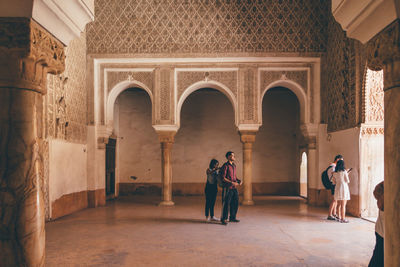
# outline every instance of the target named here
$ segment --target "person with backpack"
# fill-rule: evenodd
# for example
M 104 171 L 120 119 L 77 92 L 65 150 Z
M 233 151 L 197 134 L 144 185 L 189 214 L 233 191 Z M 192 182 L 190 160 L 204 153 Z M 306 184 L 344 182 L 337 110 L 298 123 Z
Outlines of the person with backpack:
M 215 221 L 219 221 L 219 219 L 214 216 L 214 209 L 216 198 L 218 191 L 217 182 L 219 166 L 219 162 L 215 159 L 212 159 L 209 165 L 209 168 L 206 169 L 207 179 L 205 189 L 206 202 L 205 206 L 205 210 L 206 222 Z
M 346 213 L 346 204 L 349 199 L 350 201 L 350 193 L 349 186 L 350 180 L 348 174 L 350 170 L 345 170 L 345 165 L 343 160 L 339 160 L 336 165 L 335 170 L 332 177 L 332 183 L 336 185 L 335 188 L 334 198 L 337 203 L 337 207 L 339 218 L 338 222 L 344 223 L 348 223 L 349 221 L 345 219 Z
M 235 155 L 233 151 L 228 151 L 226 154 L 227 161 L 221 168 L 220 172 L 220 176 L 224 182 L 223 197 L 223 204 L 221 220 L 221 224 L 226 225 L 227 223 L 228 213 L 229 211 L 229 222 L 237 222 L 241 221 L 236 218 L 238 209 L 239 201 L 238 187 L 243 183 L 238 179 L 236 174 Z
M 322 175 L 322 181 L 326 189 L 330 189 L 331 191 L 332 197 L 332 201 L 329 207 L 329 211 L 327 219 L 330 220 L 338 220 L 339 218 L 337 215 L 337 202 L 333 196 L 334 196 L 335 192 L 335 186 L 332 182 L 333 173 L 335 172 L 335 168 L 337 163 L 339 160 L 343 160 L 343 156 L 339 154 L 339 155 L 335 155 L 334 162 L 330 164 L 328 168 L 326 169 Z

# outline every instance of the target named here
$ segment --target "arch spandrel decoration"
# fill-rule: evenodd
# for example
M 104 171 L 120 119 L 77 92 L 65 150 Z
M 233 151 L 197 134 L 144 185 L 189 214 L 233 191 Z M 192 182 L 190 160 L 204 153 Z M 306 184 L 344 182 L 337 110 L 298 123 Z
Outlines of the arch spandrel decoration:
M 231 91 L 233 95 L 237 98 L 238 90 L 238 68 L 224 69 L 215 69 L 206 68 L 202 69 L 182 70 L 176 69 L 177 89 L 177 94 L 178 100 L 187 88 L 191 85 L 197 82 L 202 81 L 215 81 L 225 85 Z
M 236 97 L 229 88 L 225 85 L 219 82 L 215 81 L 199 81 L 192 84 L 185 89 L 180 97 L 177 102 L 176 109 L 176 121 L 179 128 L 180 126 L 180 121 L 181 111 L 183 104 L 188 96 L 194 92 L 203 88 L 210 88 L 215 89 L 219 91 L 225 95 L 229 100 L 231 102 L 235 118 L 235 125 L 238 126 L 238 105 Z
M 108 93 L 119 83 L 126 80 L 131 81 L 138 81 L 146 86 L 151 92 L 154 96 L 154 87 L 153 85 L 154 75 L 153 71 L 108 71 L 107 74 L 106 79 L 107 83 L 106 87 L 108 91 Z

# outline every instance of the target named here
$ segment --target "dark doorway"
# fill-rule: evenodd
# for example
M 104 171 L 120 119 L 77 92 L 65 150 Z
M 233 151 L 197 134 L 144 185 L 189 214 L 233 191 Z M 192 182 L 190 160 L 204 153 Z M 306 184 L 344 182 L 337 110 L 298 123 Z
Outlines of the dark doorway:
M 116 139 L 114 139 L 110 138 L 108 143 L 106 146 L 106 198 L 107 200 L 112 199 L 115 197 L 115 165 L 116 145 Z

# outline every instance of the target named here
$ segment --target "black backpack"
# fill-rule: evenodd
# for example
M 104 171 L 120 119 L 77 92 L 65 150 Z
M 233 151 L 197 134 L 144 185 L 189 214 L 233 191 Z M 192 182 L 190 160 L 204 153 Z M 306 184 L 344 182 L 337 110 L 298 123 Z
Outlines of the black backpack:
M 327 189 L 331 189 L 333 185 L 329 178 L 328 174 L 328 170 L 334 166 L 329 166 L 326 170 L 322 172 L 321 176 L 322 182 L 325 188 Z

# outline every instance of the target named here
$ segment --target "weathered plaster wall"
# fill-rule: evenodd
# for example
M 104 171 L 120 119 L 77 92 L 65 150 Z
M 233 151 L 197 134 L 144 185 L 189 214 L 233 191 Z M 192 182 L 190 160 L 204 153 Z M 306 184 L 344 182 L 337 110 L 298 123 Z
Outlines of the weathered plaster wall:
M 74 193 L 85 192 L 87 191 L 87 160 L 86 145 L 82 144 L 70 143 L 62 140 L 52 139 L 49 142 L 49 153 L 50 157 L 49 168 L 49 198 L 52 208 L 50 214 L 51 219 L 64 215 L 69 212 L 60 210 L 56 210 L 59 206 L 54 207 L 55 202 L 64 196 Z M 77 205 L 77 208 L 73 209 L 73 211 L 87 206 L 87 199 L 81 204 L 82 199 L 74 203 L 68 203 L 71 205 Z

